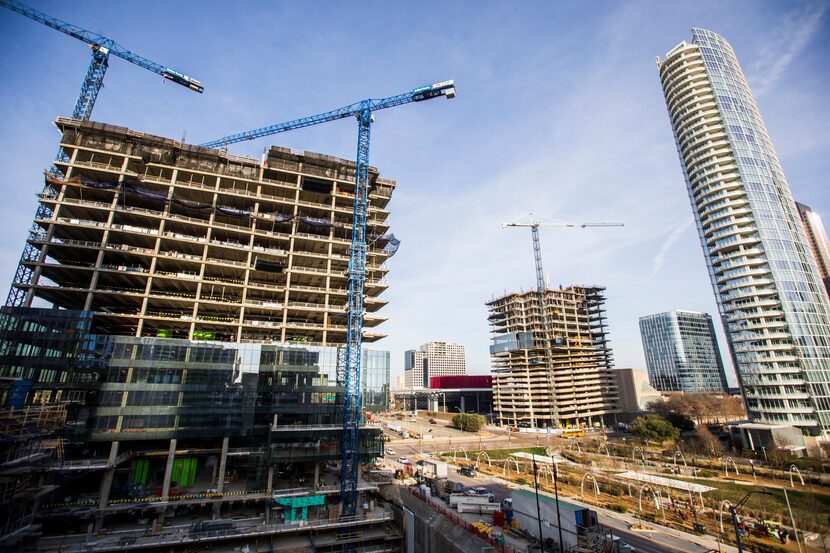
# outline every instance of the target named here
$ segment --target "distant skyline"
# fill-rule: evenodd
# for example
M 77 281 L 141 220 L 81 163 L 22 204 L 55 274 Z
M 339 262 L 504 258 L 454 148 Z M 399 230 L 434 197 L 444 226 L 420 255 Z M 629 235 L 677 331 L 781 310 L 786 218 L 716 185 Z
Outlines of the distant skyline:
M 827 2 L 703 2 L 692 5 L 655 2 L 553 3 L 431 2 L 408 4 L 315 2 L 311 3 L 219 2 L 70 3 L 32 0 L 31 7 L 110 37 L 141 55 L 202 80 L 206 93 L 197 95 L 117 58 L 113 58 L 91 119 L 195 143 L 331 109 L 365 98 L 387 96 L 446 79 L 455 79 L 459 97 L 377 112 L 370 162 L 399 184 L 390 205 L 392 230 L 403 242 L 390 263 L 387 322 L 378 328 L 390 336 L 367 347 L 391 351 L 392 379 L 403 372 L 404 350 L 436 339 L 466 345 L 469 374 L 489 373 L 487 300 L 503 294 L 535 287 L 530 231 L 502 230 L 500 225 L 532 210 L 543 221 L 622 221 L 625 228 L 541 231 L 544 264 L 552 285 L 595 284 L 607 287 L 610 334 L 617 367 L 646 368 L 637 324 L 639 316 L 676 309 L 717 313 L 672 136 L 654 60 L 691 36 L 691 27 L 709 28 L 729 40 L 741 61 L 796 199 L 830 220 L 830 137 L 827 133 L 830 37 Z M 59 136 L 52 121 L 70 114 L 89 60 L 89 49 L 79 41 L 0 8 L 2 134 L 0 138 L 0 187 L 3 191 L 0 288 L 7 293 L 35 208 L 43 172 L 55 155 Z M 256 157 L 271 144 L 354 159 L 356 124 L 348 120 L 231 146 L 231 153 Z M 715 321 L 725 362 L 729 358 L 720 323 Z

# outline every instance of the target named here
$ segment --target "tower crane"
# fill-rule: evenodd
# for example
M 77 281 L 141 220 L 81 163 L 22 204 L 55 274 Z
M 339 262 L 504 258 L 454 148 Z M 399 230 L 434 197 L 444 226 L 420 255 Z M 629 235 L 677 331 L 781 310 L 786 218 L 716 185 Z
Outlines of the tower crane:
M 76 119 L 89 120 L 98 94 L 103 85 L 103 79 L 108 66 L 109 55 L 114 55 L 154 73 L 161 75 L 162 77 L 199 93 L 205 89 L 199 81 L 180 72 L 152 61 L 134 53 L 117 43 L 112 39 L 52 17 L 44 13 L 12 0 L 0 0 L 1 6 L 66 34 L 84 42 L 92 49 L 92 57 L 72 115 Z
M 366 257 L 366 224 L 368 208 L 369 153 L 371 125 L 374 111 L 444 96 L 450 99 L 455 97 L 454 81 L 450 80 L 420 87 L 405 93 L 381 99 L 367 99 L 327 112 L 228 136 L 201 144 L 206 147 L 217 148 L 240 142 L 350 117 L 356 117 L 358 124 L 358 136 L 352 238 L 348 270 L 347 331 L 346 344 L 338 350 L 338 379 L 344 386 L 342 461 L 341 480 L 342 516 L 355 515 L 357 510 L 357 494 L 359 470 L 359 427 L 361 407 L 361 378 L 363 326 L 363 310 Z
M 92 57 L 72 114 L 75 119 L 89 120 L 96 100 L 102 86 L 110 55 L 117 56 L 196 92 L 202 93 L 204 88 L 199 81 L 180 72 L 133 53 L 109 38 L 55 18 L 18 2 L 7 0 L 0 0 L 0 6 L 25 16 L 84 42 L 92 49 Z M 26 298 L 25 290 L 20 286 L 30 284 L 33 272 L 25 262 L 39 259 L 40 251 L 27 242 L 22 255 L 10 290 L 6 302 L 7 306 L 22 307 Z M 48 218 L 52 211 L 41 203 L 35 218 Z M 64 153 L 60 149 L 56 159 L 64 159 Z M 58 172 L 54 166 L 49 171 Z
M 539 227 L 570 228 L 607 227 L 623 227 L 622 223 L 589 222 L 583 223 L 542 223 L 536 219 L 533 213 L 528 213 L 529 222 L 520 222 L 525 216 L 520 217 L 512 222 L 502 224 L 502 228 L 530 228 L 532 236 L 535 264 L 537 287 L 537 299 L 539 308 L 541 312 L 546 366 L 548 371 L 548 377 L 550 396 L 549 402 L 550 410 L 549 414 L 552 428 L 559 425 L 555 391 L 555 380 L 552 371 L 552 352 L 550 342 L 550 322 L 547 308 L 546 295 L 547 286 L 545 280 L 541 252 L 539 233 Z

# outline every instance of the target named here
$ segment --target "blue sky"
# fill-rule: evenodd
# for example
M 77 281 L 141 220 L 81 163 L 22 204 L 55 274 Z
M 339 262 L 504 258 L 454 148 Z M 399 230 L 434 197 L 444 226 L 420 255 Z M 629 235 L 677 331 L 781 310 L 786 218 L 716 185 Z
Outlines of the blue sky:
M 416 2 L 31 2 L 30 6 L 109 37 L 139 54 L 200 79 L 207 90 L 200 96 L 114 57 L 92 119 L 196 143 L 229 134 L 332 109 L 366 97 L 385 97 L 433 82 L 455 79 L 459 96 L 377 112 L 370 160 L 399 185 L 390 207 L 392 228 L 403 244 L 391 264 L 385 339 L 372 347 L 392 351 L 393 376 L 402 370 L 404 351 L 433 339 L 465 344 L 471 373 L 489 372 L 486 301 L 503 293 L 532 288 L 534 279 L 530 231 L 500 227 L 530 210 L 546 221 L 623 221 L 625 228 L 541 231 L 544 264 L 553 285 L 579 283 L 607 285 L 609 324 L 617 366 L 644 367 L 637 317 L 676 308 L 717 312 L 660 89 L 655 60 L 690 35 L 693 26 L 711 29 L 731 41 L 755 94 L 796 197 L 830 220 L 830 138 L 827 131 L 830 111 L 830 4 L 823 2 Z M 57 149 L 56 116 L 70 115 L 90 56 L 83 43 L 6 10 L 0 10 L 0 129 L 0 190 L 0 283 L 10 284 L 36 204 L 42 176 Z M 356 124 L 346 120 L 230 147 L 233 153 L 257 156 L 270 144 L 354 158 L 356 145 Z

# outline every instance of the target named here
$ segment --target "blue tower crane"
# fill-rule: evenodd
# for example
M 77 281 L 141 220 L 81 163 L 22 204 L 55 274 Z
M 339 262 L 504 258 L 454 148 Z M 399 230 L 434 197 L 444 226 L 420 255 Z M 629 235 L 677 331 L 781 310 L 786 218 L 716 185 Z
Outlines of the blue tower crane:
M 103 79 L 108 66 L 109 55 L 114 55 L 197 92 L 202 93 L 204 88 L 199 81 L 170 68 L 159 64 L 130 51 L 109 38 L 60 20 L 20 3 L 9 0 L 0 0 L 0 6 L 4 7 L 84 42 L 92 48 L 92 57 L 72 114 L 73 118 L 85 120 L 89 119 L 98 94 L 103 85 Z
M 72 114 L 75 119 L 89 120 L 96 100 L 102 86 L 110 55 L 114 55 L 197 92 L 202 93 L 204 88 L 199 81 L 168 67 L 159 64 L 130 51 L 109 38 L 60 20 L 20 3 L 9 0 L 0 0 L 0 6 L 20 14 L 84 42 L 92 48 L 92 57 Z M 20 286 L 30 284 L 32 277 L 32 271 L 25 263 L 39 259 L 40 251 L 27 242 L 6 301 L 7 306 L 22 306 L 26 298 L 25 290 Z M 40 204 L 35 218 L 48 218 L 52 213 L 44 204 Z M 56 159 L 64 159 L 64 153 L 60 149 Z M 50 171 L 56 172 L 54 165 Z
M 450 80 L 417 88 L 409 92 L 382 99 L 366 99 L 335 110 L 225 137 L 201 144 L 202 146 L 214 148 L 354 116 L 358 122 L 358 137 L 352 238 L 348 271 L 347 336 L 345 345 L 338 350 L 338 381 L 344 384 L 342 464 L 341 477 L 342 516 L 355 515 L 357 511 L 359 464 L 359 426 L 361 410 L 361 377 L 365 270 L 366 264 L 366 224 L 368 208 L 368 183 L 370 132 L 374 111 L 443 96 L 451 99 L 455 97 L 454 81 Z

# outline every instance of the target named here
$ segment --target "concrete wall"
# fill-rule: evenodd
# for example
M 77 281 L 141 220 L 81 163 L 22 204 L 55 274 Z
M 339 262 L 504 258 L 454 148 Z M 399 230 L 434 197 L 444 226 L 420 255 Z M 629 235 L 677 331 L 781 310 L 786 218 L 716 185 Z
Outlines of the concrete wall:
M 407 522 L 404 530 L 406 543 L 412 546 L 406 548 L 405 553 L 464 553 L 481 551 L 489 545 L 428 506 L 421 500 L 413 496 L 405 490 L 401 490 L 400 494 L 405 514 L 411 512 L 413 517 L 403 517 Z

